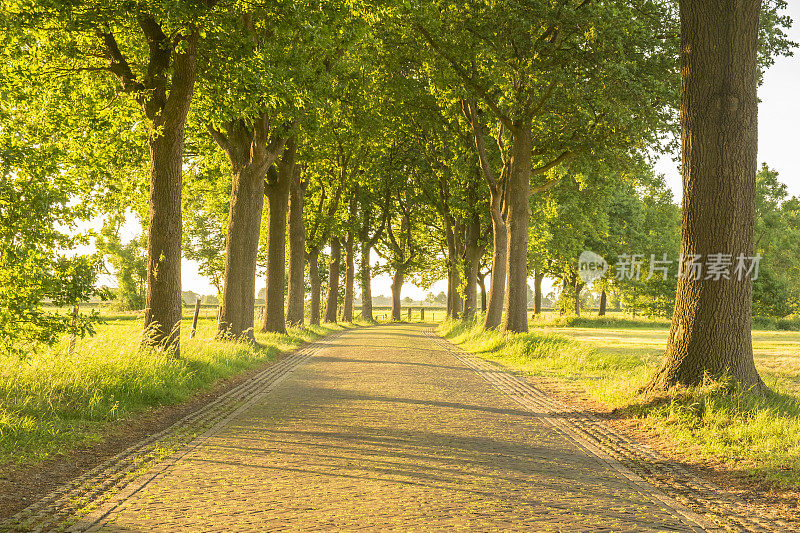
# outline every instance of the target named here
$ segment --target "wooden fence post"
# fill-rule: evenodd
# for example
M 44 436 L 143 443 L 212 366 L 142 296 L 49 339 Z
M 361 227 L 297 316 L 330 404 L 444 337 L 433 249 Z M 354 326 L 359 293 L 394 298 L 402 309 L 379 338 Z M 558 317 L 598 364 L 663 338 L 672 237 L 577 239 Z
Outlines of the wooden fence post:
M 192 325 L 190 334 L 190 338 L 194 337 L 196 333 L 197 326 L 201 305 L 201 301 L 198 297 L 196 300 L 194 313 Z

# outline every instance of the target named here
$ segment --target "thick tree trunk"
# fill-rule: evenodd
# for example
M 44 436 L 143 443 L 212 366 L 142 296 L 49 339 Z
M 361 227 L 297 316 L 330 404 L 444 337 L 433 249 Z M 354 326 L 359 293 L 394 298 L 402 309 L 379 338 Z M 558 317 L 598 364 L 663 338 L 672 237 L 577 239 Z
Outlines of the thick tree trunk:
M 296 166 L 290 186 L 288 220 L 289 231 L 288 236 L 289 241 L 288 278 L 288 297 L 286 318 L 288 324 L 297 325 L 304 323 L 305 282 L 304 277 L 305 253 L 305 229 L 303 216 L 304 194 L 300 173 L 300 168 Z
M 180 52 L 172 50 L 168 38 L 154 19 L 146 16 L 140 19 L 140 24 L 150 44 L 150 65 L 156 75 L 147 84 L 153 96 L 140 102 L 144 113 L 151 123 L 148 144 L 150 155 L 150 182 L 148 240 L 147 284 L 144 320 L 145 343 L 171 350 L 175 357 L 180 357 L 181 281 L 182 214 L 181 210 L 182 170 L 185 122 L 191 104 L 196 76 L 196 65 L 198 30 L 194 27 L 181 43 L 186 47 Z M 102 36 L 107 50 L 110 42 L 116 48 L 113 36 L 109 33 Z M 124 85 L 131 81 L 129 73 L 118 75 Z M 172 64 L 171 81 L 168 71 Z
M 484 321 L 484 329 L 495 329 L 500 325 L 503 313 L 507 265 L 507 248 L 508 238 L 501 206 L 503 201 L 500 191 L 496 194 L 492 194 L 490 207 L 493 241 L 492 264 L 489 298 Z
M 401 291 L 404 280 L 404 274 L 401 270 L 397 270 L 394 275 L 391 287 L 392 295 L 392 308 L 391 313 L 393 321 L 401 321 Z
M 700 262 L 708 262 L 712 254 L 723 254 L 732 262 L 729 279 L 709 277 L 706 271 L 698 279 L 684 275 L 678 282 L 676 302 L 664 363 L 651 382 L 650 388 L 665 388 L 675 384 L 694 385 L 701 383 L 705 376 L 728 376 L 745 386 L 761 390 L 766 389 L 754 365 L 751 335 L 752 282 L 749 274 L 739 277 L 735 269 L 740 256 L 744 259 L 753 255 L 755 180 L 757 161 L 757 63 L 760 0 L 721 1 L 681 0 L 681 109 L 683 184 L 683 210 L 681 252 L 683 257 L 700 256 Z
M 329 244 L 331 250 L 328 267 L 329 277 L 328 288 L 324 318 L 325 322 L 333 323 L 337 322 L 340 273 L 341 255 L 341 244 L 338 238 L 334 237 Z
M 307 254 L 307 258 L 309 273 L 309 279 L 311 288 L 310 309 L 310 324 L 315 325 L 320 325 L 321 282 L 319 272 L 319 251 L 315 249 Z
M 218 331 L 221 336 L 254 340 L 254 303 L 257 257 L 260 234 L 260 225 L 253 222 L 261 220 L 264 196 L 264 174 L 252 165 L 248 165 L 249 157 L 248 162 L 234 169 L 226 244 L 225 275 L 221 312 Z M 247 149 L 251 145 L 247 142 Z
M 519 121 L 515 124 L 516 129 L 511 148 L 511 168 L 509 175 L 507 195 L 508 201 L 508 211 L 506 225 L 508 238 L 506 304 L 506 312 L 503 328 L 506 332 L 528 332 L 527 301 L 527 256 L 529 219 L 531 215 L 530 209 L 531 145 L 531 128 L 528 121 Z
M 480 220 L 476 213 L 467 227 L 465 247 L 465 260 L 466 264 L 465 281 L 465 292 L 463 317 L 466 319 L 471 319 L 475 316 L 477 304 L 477 282 L 480 259 L 482 254 L 478 242 L 480 235 Z
M 169 129 L 150 136 L 149 143 L 151 161 L 149 211 L 147 284 L 145 318 L 146 343 L 172 350 L 176 357 L 180 357 L 181 283 L 181 250 L 182 228 L 181 196 L 182 184 L 183 125 L 179 130 Z
M 354 235 L 351 231 L 344 242 L 345 252 L 345 288 L 342 317 L 343 322 L 353 322 L 354 283 L 355 279 L 354 248 Z
M 607 304 L 607 295 L 605 289 L 602 289 L 601 292 L 600 296 L 599 309 L 598 316 L 605 316 L 606 312 Z
M 362 243 L 361 251 L 360 276 L 360 283 L 362 291 L 362 316 L 365 320 L 370 322 L 374 321 L 373 315 L 371 291 L 371 274 L 370 255 L 371 247 L 366 243 Z
M 289 189 L 290 183 L 295 172 L 296 156 L 296 144 L 293 138 L 288 140 L 278 168 L 277 179 L 266 188 L 269 213 L 269 222 L 267 238 L 267 276 L 265 310 L 261 331 L 286 333 L 285 307 L 286 243 L 287 215 L 288 211 Z
M 544 278 L 544 274 L 538 271 L 535 273 L 534 284 L 534 315 L 541 315 L 542 291 L 542 282 Z
M 486 291 L 485 280 L 483 276 L 478 275 L 477 280 L 480 289 L 481 303 L 481 310 L 484 314 L 487 309 L 487 296 Z

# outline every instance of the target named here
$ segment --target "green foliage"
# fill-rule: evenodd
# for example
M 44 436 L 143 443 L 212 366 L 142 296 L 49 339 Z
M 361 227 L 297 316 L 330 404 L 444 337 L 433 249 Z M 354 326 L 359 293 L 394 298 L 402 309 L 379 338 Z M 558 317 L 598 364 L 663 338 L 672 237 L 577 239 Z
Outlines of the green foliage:
M 120 239 L 119 233 L 125 213 L 120 213 L 111 216 L 104 226 L 95 242 L 98 252 L 111 264 L 117 284 L 115 292 L 115 298 L 118 309 L 124 311 L 144 309 L 145 301 L 145 291 L 147 272 L 147 257 L 146 236 L 143 232 L 137 238 L 123 244 Z
M 184 186 L 183 197 L 184 230 L 183 235 L 183 247 L 184 255 L 187 259 L 197 261 L 199 273 L 209 279 L 220 295 L 222 294 L 225 265 L 226 236 L 230 202 L 231 176 L 228 164 L 218 152 L 211 157 L 203 158 L 191 170 Z M 207 142 L 206 147 L 211 148 Z
M 66 332 L 82 336 L 93 332 L 96 316 L 81 313 L 77 316 L 44 309 L 43 304 L 46 300 L 57 306 L 73 306 L 93 295 L 97 271 L 95 258 L 87 256 L 67 256 L 63 251 L 81 243 L 80 239 L 69 236 L 59 230 L 59 225 L 72 225 L 76 212 L 69 207 L 69 196 L 56 179 L 28 176 L 23 170 L 0 169 L 0 281 L 0 352 L 27 356 L 41 345 L 52 345 Z
M 788 197 L 786 186 L 778 180 L 778 173 L 770 169 L 765 163 L 756 176 L 756 199 L 755 250 L 762 258 L 759 269 L 759 275 L 753 285 L 753 311 L 755 315 L 778 317 L 800 312 L 800 264 L 796 261 L 800 253 L 800 199 Z

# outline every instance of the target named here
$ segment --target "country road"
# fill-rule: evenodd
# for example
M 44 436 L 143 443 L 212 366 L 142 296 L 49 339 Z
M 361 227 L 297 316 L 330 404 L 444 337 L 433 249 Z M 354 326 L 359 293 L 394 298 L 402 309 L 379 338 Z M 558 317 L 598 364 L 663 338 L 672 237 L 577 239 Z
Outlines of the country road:
M 260 378 L 218 405 L 196 437 L 177 452 L 148 466 L 132 482 L 104 484 L 104 478 L 133 469 L 109 465 L 83 484 L 81 505 L 73 507 L 72 530 L 135 532 L 176 531 L 390 530 L 661 531 L 717 530 L 712 513 L 689 507 L 633 471 L 641 459 L 626 460 L 634 451 L 617 453 L 593 442 L 586 421 L 567 412 L 559 414 L 545 398 L 517 378 L 462 355 L 419 325 L 398 324 L 350 330 L 328 338 L 284 359 Z M 68 498 L 62 494 L 32 511 L 29 526 L 62 512 Z M 733 529 L 760 529 L 743 518 Z M 145 453 L 134 450 L 124 457 Z

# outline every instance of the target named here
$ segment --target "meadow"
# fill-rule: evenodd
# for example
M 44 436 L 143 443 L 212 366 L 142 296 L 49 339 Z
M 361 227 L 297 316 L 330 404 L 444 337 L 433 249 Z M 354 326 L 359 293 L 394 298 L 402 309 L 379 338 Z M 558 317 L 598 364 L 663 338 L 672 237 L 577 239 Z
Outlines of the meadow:
M 730 470 L 738 474 L 800 486 L 800 332 L 778 330 L 753 330 L 755 364 L 771 392 L 761 396 L 721 381 L 709 380 L 699 387 L 674 389 L 666 393 L 646 394 L 640 392 L 662 359 L 669 329 L 669 321 L 631 318 L 622 316 L 574 318 L 545 314 L 530 321 L 530 333 L 507 336 L 480 331 L 480 324 L 447 320 L 438 327 L 440 333 L 463 348 L 520 373 L 539 377 L 585 391 L 589 397 L 628 416 L 640 419 L 644 427 L 670 439 L 685 452 L 697 457 L 721 462 Z

